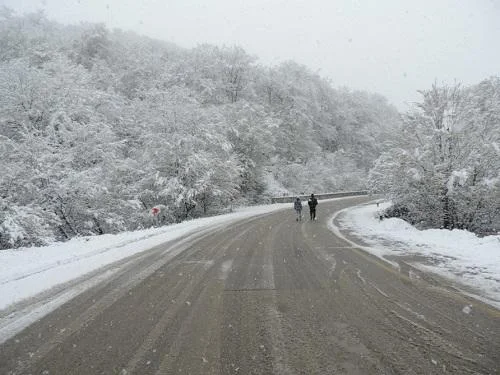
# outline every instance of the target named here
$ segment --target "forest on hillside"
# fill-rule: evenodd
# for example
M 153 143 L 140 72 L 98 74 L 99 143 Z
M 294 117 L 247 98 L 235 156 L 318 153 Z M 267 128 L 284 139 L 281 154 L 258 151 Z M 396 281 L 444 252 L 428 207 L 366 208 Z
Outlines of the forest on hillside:
M 445 214 L 441 224 L 451 220 L 452 213 L 463 214 L 464 199 L 474 199 L 478 214 L 465 219 L 491 231 L 498 222 L 500 85 L 497 77 L 473 87 L 456 89 L 461 95 L 456 104 L 447 88 L 435 87 L 423 93 L 423 102 L 403 116 L 381 95 L 344 89 L 291 60 L 269 68 L 238 46 L 203 45 L 190 49 L 96 24 L 66 26 L 50 21 L 41 13 L 19 16 L 4 7 L 0 12 L 0 249 L 40 244 L 85 235 L 110 233 L 172 223 L 195 217 L 220 213 L 235 205 L 266 202 L 274 195 L 372 188 L 396 201 L 400 216 L 414 209 L 423 225 L 438 225 L 421 221 L 430 206 L 439 200 Z M 435 197 L 424 207 L 415 206 L 429 185 Z M 154 221 L 151 208 L 160 207 L 160 214 Z

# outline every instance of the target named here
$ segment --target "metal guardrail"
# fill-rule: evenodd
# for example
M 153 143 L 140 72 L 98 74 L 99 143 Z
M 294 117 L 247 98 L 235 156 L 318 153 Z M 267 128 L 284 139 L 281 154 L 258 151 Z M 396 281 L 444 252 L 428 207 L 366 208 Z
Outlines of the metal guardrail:
M 350 192 L 337 192 L 333 193 L 315 194 L 315 196 L 318 200 L 334 198 L 340 197 L 353 196 L 368 195 L 368 191 L 352 191 Z M 270 198 L 272 203 L 292 203 L 298 196 L 302 201 L 306 201 L 311 195 L 297 195 L 295 196 L 274 197 Z

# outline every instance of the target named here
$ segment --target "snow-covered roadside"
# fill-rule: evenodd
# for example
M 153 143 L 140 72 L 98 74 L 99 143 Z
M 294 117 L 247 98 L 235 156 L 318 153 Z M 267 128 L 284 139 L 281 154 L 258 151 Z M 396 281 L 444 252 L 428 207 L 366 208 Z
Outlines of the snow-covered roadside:
M 476 297 L 500 309 L 500 235 L 481 238 L 469 232 L 462 230 L 419 230 L 402 220 L 394 218 L 379 220 L 379 212 L 388 207 L 390 203 L 382 203 L 378 208 L 376 204 L 369 204 L 343 210 L 337 213 L 336 217 L 339 224 L 339 229 L 330 219 L 330 228 L 338 234 L 343 230 L 349 230 L 353 232 L 369 245 L 362 248 L 386 260 L 385 255 L 421 255 L 430 258 L 431 262 L 419 263 L 412 263 L 412 265 L 424 271 L 434 272 L 464 285 L 468 285 L 479 291 L 481 295 Z
M 237 209 L 234 213 L 218 216 L 193 220 L 174 225 L 118 234 L 76 238 L 64 243 L 56 243 L 50 246 L 26 248 L 0 251 L 0 310 L 5 309 L 10 305 L 49 289 L 59 284 L 67 282 L 114 262 L 193 232 L 231 223 L 239 220 L 285 208 L 290 208 L 290 204 L 274 204 Z

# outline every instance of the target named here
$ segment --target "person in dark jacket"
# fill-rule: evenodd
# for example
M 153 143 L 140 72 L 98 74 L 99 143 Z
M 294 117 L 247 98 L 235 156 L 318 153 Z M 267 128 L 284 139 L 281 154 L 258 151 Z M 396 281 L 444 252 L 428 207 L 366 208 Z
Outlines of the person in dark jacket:
M 308 203 L 310 214 L 310 220 L 316 220 L 316 207 L 318 204 L 318 202 L 314 194 L 311 194 L 310 199 L 309 197 Z
M 301 215 L 302 209 L 302 205 L 301 201 L 299 197 L 298 196 L 294 202 L 294 208 L 296 212 L 297 218 L 296 216 L 296 221 L 301 221 L 302 219 L 302 213 Z

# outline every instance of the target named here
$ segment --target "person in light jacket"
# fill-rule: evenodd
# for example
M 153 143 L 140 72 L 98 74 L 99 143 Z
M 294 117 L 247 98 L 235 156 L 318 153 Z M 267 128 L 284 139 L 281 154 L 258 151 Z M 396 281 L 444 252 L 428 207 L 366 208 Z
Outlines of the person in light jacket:
M 296 212 L 297 218 L 296 216 L 296 221 L 301 221 L 302 219 L 302 213 L 301 215 L 302 209 L 302 205 L 301 201 L 299 197 L 298 196 L 294 202 L 294 209 Z

